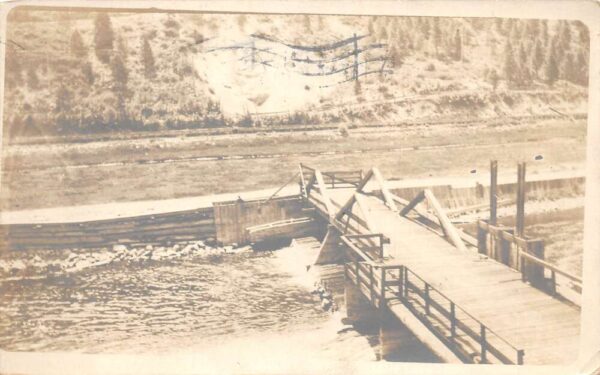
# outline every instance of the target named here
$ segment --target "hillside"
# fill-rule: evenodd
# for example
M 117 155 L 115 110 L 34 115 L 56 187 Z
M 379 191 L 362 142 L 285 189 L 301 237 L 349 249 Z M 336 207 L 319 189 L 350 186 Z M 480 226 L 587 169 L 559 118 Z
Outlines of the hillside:
M 234 126 L 276 126 L 302 124 L 336 123 L 354 125 L 366 123 L 392 124 L 419 119 L 484 118 L 587 113 L 588 30 L 581 23 L 558 21 L 408 17 L 283 16 L 212 14 L 93 13 L 39 10 L 20 8 L 10 12 L 7 28 L 6 85 L 4 127 L 7 138 L 25 135 L 54 134 L 97 131 L 148 130 Z

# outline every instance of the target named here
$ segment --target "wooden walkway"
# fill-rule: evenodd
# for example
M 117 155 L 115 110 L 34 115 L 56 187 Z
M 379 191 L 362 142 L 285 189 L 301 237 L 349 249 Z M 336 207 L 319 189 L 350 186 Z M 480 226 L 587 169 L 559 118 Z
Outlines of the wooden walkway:
M 578 354 L 580 314 L 579 308 L 522 281 L 522 273 L 494 260 L 489 259 L 463 244 L 454 243 L 456 234 L 451 227 L 444 227 L 444 220 L 440 218 L 440 225 L 447 236 L 441 236 L 415 217 L 399 215 L 403 207 L 386 192 L 385 182 L 376 171 L 358 179 L 341 179 L 333 190 L 330 173 L 305 168 L 302 178 L 306 197 L 342 236 L 349 235 L 345 241 L 364 258 L 347 266 L 350 275 L 375 304 L 381 297 L 392 311 L 394 304 L 402 304 L 408 307 L 443 340 L 452 336 L 448 342 L 471 356 L 473 362 L 543 364 L 567 364 L 573 362 Z M 367 253 L 368 246 L 362 248 L 361 235 L 379 233 L 389 240 L 389 244 L 373 244 L 383 250 L 384 257 L 380 259 Z M 364 190 L 369 178 L 378 184 L 375 194 Z M 461 340 L 461 335 L 475 340 Z M 499 357 L 490 355 L 497 350 Z M 344 181 L 347 186 L 338 186 Z M 390 278 L 398 281 L 390 283 Z M 353 242 L 352 238 L 361 239 Z

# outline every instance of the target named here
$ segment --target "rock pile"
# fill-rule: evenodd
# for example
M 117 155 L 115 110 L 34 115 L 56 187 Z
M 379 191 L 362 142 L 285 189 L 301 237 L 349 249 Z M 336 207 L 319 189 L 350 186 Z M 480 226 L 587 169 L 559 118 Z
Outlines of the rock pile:
M 322 307 L 324 311 L 337 312 L 338 308 L 334 300 L 332 292 L 328 289 L 325 283 L 321 282 L 315 282 L 315 288 L 312 292 L 313 295 L 318 295 L 320 299 L 321 303 L 321 307 Z
M 106 248 L 82 251 L 75 249 L 66 250 L 67 256 L 51 260 L 44 260 L 38 254 L 27 260 L 25 253 L 21 257 L 9 259 L 0 259 L 0 278 L 25 278 L 34 276 L 78 272 L 90 268 L 125 262 L 129 263 L 154 262 L 182 259 L 199 258 L 219 259 L 226 254 L 234 254 L 253 251 L 250 246 L 236 247 L 232 246 L 216 247 L 211 246 L 203 241 L 187 241 L 168 246 L 155 246 L 150 244 L 130 247 L 122 244 L 114 245 L 111 250 Z

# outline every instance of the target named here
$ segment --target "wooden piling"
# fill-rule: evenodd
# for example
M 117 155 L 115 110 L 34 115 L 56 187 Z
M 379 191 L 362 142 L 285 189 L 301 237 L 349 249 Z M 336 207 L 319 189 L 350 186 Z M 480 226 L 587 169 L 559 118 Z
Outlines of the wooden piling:
M 497 224 L 497 172 L 498 174 L 497 161 L 493 159 L 490 163 L 490 189 L 489 193 L 490 207 L 490 215 L 489 222 L 492 226 Z
M 524 237 L 525 220 L 525 206 L 526 184 L 525 179 L 526 163 L 518 163 L 518 173 L 517 196 L 517 213 L 515 231 L 515 235 L 519 237 Z

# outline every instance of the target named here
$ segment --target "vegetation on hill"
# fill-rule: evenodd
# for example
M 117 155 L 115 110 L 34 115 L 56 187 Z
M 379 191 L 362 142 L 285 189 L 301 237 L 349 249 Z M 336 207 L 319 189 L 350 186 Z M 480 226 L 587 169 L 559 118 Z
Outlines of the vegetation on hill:
M 412 17 L 271 16 L 258 15 L 94 13 L 38 10 L 21 7 L 9 13 L 7 29 L 4 128 L 8 136 L 132 130 L 150 130 L 231 126 L 272 126 L 291 124 L 370 121 L 391 123 L 413 118 L 474 117 L 547 114 L 553 110 L 568 113 L 585 112 L 588 79 L 589 37 L 587 28 L 580 22 L 534 20 Z M 345 40 L 357 34 L 359 41 L 342 46 L 315 48 Z M 231 80 L 224 82 L 222 71 L 232 76 Z

